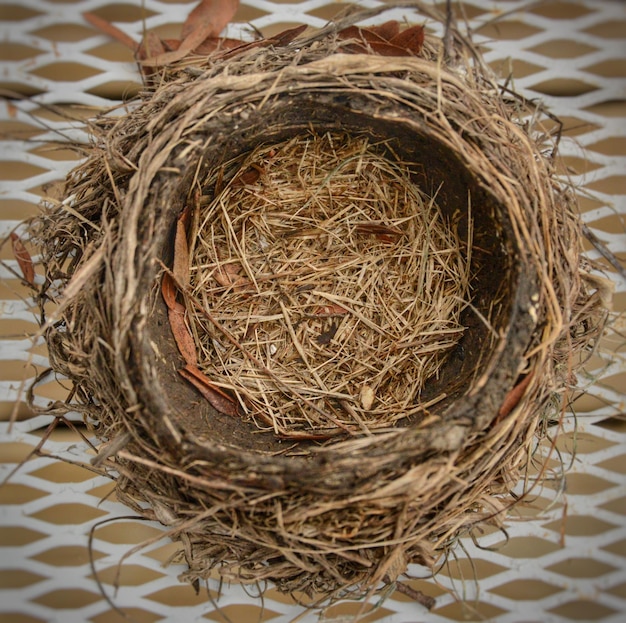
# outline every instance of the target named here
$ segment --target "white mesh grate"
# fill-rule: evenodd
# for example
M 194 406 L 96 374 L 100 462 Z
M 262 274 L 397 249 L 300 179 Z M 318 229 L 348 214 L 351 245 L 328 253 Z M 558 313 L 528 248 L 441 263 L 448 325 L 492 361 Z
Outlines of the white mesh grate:
M 408 584 L 438 598 L 431 613 L 397 593 L 362 620 L 395 623 L 488 619 L 499 623 L 587 621 L 618 622 L 626 611 L 626 341 L 623 315 L 582 381 L 589 392 L 574 403 L 578 418 L 568 416 L 558 444 L 565 465 L 571 464 L 562 493 L 556 465 L 554 481 L 547 481 L 531 503 L 519 508 L 507 524 L 508 543 L 494 550 L 505 539 L 500 532 L 485 533 L 476 543 L 465 539 L 453 560 L 432 580 L 413 579 Z M 540 97 L 565 123 L 567 140 L 562 141 L 563 165 L 581 187 L 581 205 L 585 221 L 618 257 L 626 254 L 626 12 L 621 0 L 577 0 L 536 3 L 514 0 L 467 0 L 461 8 L 491 64 L 505 75 L 512 73 L 515 88 L 530 98 Z M 42 104 L 100 106 L 136 89 L 137 70 L 127 49 L 90 29 L 79 13 L 94 11 L 138 40 L 144 27 L 175 37 L 194 2 L 120 0 L 114 4 L 105 0 L 16 0 L 12 6 L 5 1 L 0 8 L 2 35 L 0 42 L 0 86 L 32 97 L 14 106 L 0 102 L 1 171 L 0 194 L 0 236 L 5 236 L 35 209 L 46 184 L 62 178 L 75 162 L 69 151 L 46 149 L 46 141 L 63 136 L 81 137 L 81 128 L 46 110 Z M 111 499 L 99 501 L 112 488 L 110 481 L 81 467 L 40 456 L 30 460 L 0 488 L 0 622 L 60 621 L 105 623 L 124 620 L 102 597 L 89 567 L 87 542 L 90 529 L 101 521 L 127 517 L 129 510 Z M 160 537 L 159 525 L 122 518 L 98 525 L 92 543 L 99 577 L 115 604 L 139 621 L 292 621 L 303 609 L 271 589 L 263 604 L 237 585 L 224 588 L 218 610 L 206 595 L 176 581 L 182 567 L 162 566 L 176 547 Z M 7 420 L 15 408 L 19 420 L 10 432 L 4 423 L 0 429 L 0 478 L 4 478 L 39 443 L 51 418 L 33 415 L 24 404 L 20 380 L 46 368 L 45 350 L 24 337 L 36 329 L 29 304 L 19 297 L 25 293 L 9 268 L 17 268 L 5 245 L 0 255 L 9 269 L 0 267 L 0 418 Z M 320 0 L 288 3 L 243 0 L 230 36 L 248 35 L 249 24 L 269 35 L 293 23 L 320 26 L 346 5 Z M 56 431 L 44 449 L 71 462 L 88 463 L 91 453 L 76 432 Z M 341 603 L 322 616 L 351 621 L 359 605 Z M 38 389 L 37 401 L 42 405 L 62 395 L 63 387 L 51 382 Z M 150 538 L 153 542 L 123 561 L 117 594 L 113 588 L 118 563 L 131 547 Z M 616 278 L 615 309 L 626 311 L 626 283 Z M 411 11 L 397 7 L 383 19 L 411 19 Z M 299 621 L 317 621 L 320 615 L 308 612 Z M 362 6 L 377 6 L 376 0 L 360 0 Z

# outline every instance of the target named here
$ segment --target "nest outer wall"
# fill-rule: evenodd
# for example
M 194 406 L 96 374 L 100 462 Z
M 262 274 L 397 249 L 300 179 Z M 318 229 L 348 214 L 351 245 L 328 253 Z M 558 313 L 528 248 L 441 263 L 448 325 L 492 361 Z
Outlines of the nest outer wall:
M 281 590 L 333 594 L 345 590 L 366 591 L 382 581 L 395 581 L 411 562 L 430 565 L 455 536 L 482 521 L 501 522 L 509 499 L 498 497 L 515 485 L 549 402 L 571 382 L 572 356 L 591 345 L 601 325 L 598 297 L 582 281 L 581 234 L 573 194 L 556 180 L 552 161 L 536 128 L 524 129 L 523 101 L 504 98 L 484 68 L 469 61 L 459 71 L 441 65 L 436 45 L 426 45 L 423 59 L 337 54 L 333 36 L 280 48 L 255 49 L 225 61 L 174 72 L 122 118 L 103 117 L 94 124 L 95 142 L 86 162 L 67 178 L 65 193 L 72 207 L 52 206 L 32 226 L 48 273 L 41 300 L 61 303 L 45 324 L 52 366 L 75 382 L 76 393 L 70 408 L 82 410 L 105 446 L 102 455 L 117 473 L 117 496 L 142 515 L 161 521 L 182 544 L 190 582 L 208 578 L 214 569 L 229 580 L 272 581 Z M 432 393 L 448 388 L 447 396 L 420 422 L 399 422 L 397 430 L 320 445 L 309 441 L 291 443 L 199 403 L 197 392 L 176 374 L 183 362 L 171 332 L 159 286 L 164 267 L 170 266 L 177 219 L 203 179 L 259 146 L 277 143 L 311 130 L 319 132 L 340 131 L 387 141 L 401 160 L 411 163 L 414 183 L 428 193 L 438 192 L 438 204 L 447 218 L 473 205 L 460 229 L 473 229 L 473 304 L 464 311 L 463 357 L 449 357 Z M 508 410 L 502 407 L 521 379 L 528 379 L 523 396 Z

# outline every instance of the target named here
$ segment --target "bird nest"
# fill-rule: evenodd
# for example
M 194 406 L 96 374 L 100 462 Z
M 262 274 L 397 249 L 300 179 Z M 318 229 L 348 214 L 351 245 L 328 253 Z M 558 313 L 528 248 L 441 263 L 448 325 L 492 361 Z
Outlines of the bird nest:
M 74 383 L 68 408 L 81 410 L 101 443 L 96 462 L 115 471 L 118 497 L 144 517 L 160 521 L 181 544 L 187 579 L 197 583 L 216 571 L 224 578 L 248 582 L 270 580 L 281 590 L 331 595 L 396 581 L 411 562 L 431 565 L 458 535 L 485 521 L 501 523 L 514 498 L 508 496 L 549 416 L 557 412 L 581 355 L 594 343 L 604 319 L 600 298 L 581 252 L 581 224 L 575 213 L 575 195 L 555 176 L 553 120 L 521 98 L 499 88 L 470 46 L 461 47 L 456 64 L 443 62 L 441 41 L 427 37 L 418 54 L 381 57 L 388 49 L 357 30 L 341 36 L 333 25 L 313 35 L 216 53 L 208 60 L 188 59 L 160 72 L 135 104 L 120 115 L 104 115 L 90 124 L 94 138 L 84 162 L 67 177 L 63 202 L 51 203 L 31 227 L 47 275 L 40 294 L 52 366 Z

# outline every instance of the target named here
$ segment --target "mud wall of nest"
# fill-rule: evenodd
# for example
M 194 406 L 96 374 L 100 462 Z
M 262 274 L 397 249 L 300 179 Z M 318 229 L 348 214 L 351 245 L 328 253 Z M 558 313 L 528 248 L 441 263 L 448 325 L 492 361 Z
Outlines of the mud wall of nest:
M 581 283 L 580 229 L 572 210 L 573 196 L 556 181 L 545 143 L 523 128 L 519 100 L 507 102 L 482 69 L 469 63 L 462 71 L 447 70 L 437 59 L 437 47 L 426 45 L 422 58 L 382 58 L 375 56 L 334 54 L 336 43 L 331 36 L 279 48 L 256 49 L 203 68 L 179 69 L 122 118 L 103 117 L 93 127 L 98 139 L 86 163 L 68 178 L 66 193 L 72 208 L 52 207 L 35 226 L 49 278 L 42 296 L 62 303 L 48 322 L 48 340 L 53 366 L 76 383 L 74 406 L 82 409 L 103 444 L 100 460 L 118 471 L 118 496 L 141 514 L 162 521 L 183 544 L 189 580 L 205 579 L 216 567 L 224 577 L 254 581 L 270 579 L 282 590 L 334 592 L 395 580 L 410 562 L 429 564 L 461 532 L 484 520 L 500 521 L 508 501 L 500 497 L 517 479 L 546 406 L 567 382 L 570 353 L 588 347 L 599 327 L 598 300 Z M 345 142 L 367 142 L 378 157 L 404 169 L 405 181 L 437 204 L 437 220 L 457 237 L 466 273 L 457 322 L 461 329 L 442 356 L 439 368 L 414 390 L 411 408 L 379 426 L 367 426 L 368 405 L 355 385 L 351 412 L 331 396 L 342 423 L 336 426 L 279 428 L 245 411 L 245 393 L 232 413 L 217 409 L 180 372 L 188 362 L 172 327 L 171 307 L 163 293 L 164 278 L 172 280 L 176 305 L 188 300 L 193 285 L 176 277 L 176 234 L 186 210 L 208 220 L 228 188 L 261 193 L 269 164 L 260 158 L 298 140 L 321 143 L 341 136 Z M 229 333 L 205 305 L 206 330 L 226 347 Z M 365 233 L 384 246 L 398 225 L 380 220 Z M 260 365 L 258 375 L 286 395 L 276 380 Z M 239 253 L 236 277 L 252 281 Z M 221 285 L 219 296 L 235 293 L 235 279 Z M 214 375 L 210 378 L 232 398 L 232 386 Z M 198 338 L 187 312 L 184 325 Z M 345 322 L 345 306 L 336 321 Z

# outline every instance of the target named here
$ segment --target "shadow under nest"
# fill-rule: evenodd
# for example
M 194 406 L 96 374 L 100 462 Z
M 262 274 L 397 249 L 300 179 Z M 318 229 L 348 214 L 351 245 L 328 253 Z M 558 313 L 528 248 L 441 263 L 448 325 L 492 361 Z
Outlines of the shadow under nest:
M 30 228 L 47 274 L 40 296 L 52 367 L 75 384 L 70 408 L 82 411 L 102 445 L 98 461 L 117 473 L 117 497 L 141 515 L 164 523 L 171 538 L 181 540 L 188 581 L 206 580 L 215 569 L 225 580 L 274 583 L 280 591 L 328 595 L 363 592 L 398 579 L 411 562 L 430 566 L 458 535 L 485 521 L 500 525 L 514 500 L 510 495 L 543 428 L 545 414 L 558 412 L 563 390 L 569 387 L 579 354 L 593 346 L 604 318 L 599 296 L 588 283 L 574 194 L 554 176 L 552 122 L 520 98 L 502 93 L 480 61 L 467 55 L 457 69 L 442 64 L 439 41 L 428 39 L 420 57 L 384 58 L 375 55 L 339 53 L 333 34 L 295 41 L 283 47 L 250 49 L 221 62 L 170 68 L 166 77 L 120 116 L 103 115 L 90 124 L 94 138 L 86 159 L 66 180 L 63 203 L 50 204 Z M 459 238 L 467 276 L 455 340 L 446 345 L 436 372 L 411 387 L 408 413 L 394 411 L 391 423 L 368 427 L 367 412 L 385 396 L 362 399 L 362 383 L 344 384 L 342 399 L 308 400 L 330 416 L 320 428 L 300 417 L 296 428 L 273 425 L 247 402 L 245 388 L 233 399 L 237 372 L 229 373 L 231 386 L 213 370 L 206 378 L 235 406 L 233 413 L 215 407 L 180 372 L 189 362 L 174 334 L 170 311 L 179 304 L 190 335 L 190 288 L 176 273 L 176 240 L 183 216 L 190 207 L 202 218 L 209 218 L 223 192 L 250 170 L 250 154 L 269 153 L 305 136 L 307 141 L 366 141 L 382 159 L 405 168 L 404 182 L 437 201 L 437 221 Z M 306 385 L 297 388 L 253 356 L 206 306 L 203 314 L 215 348 L 233 347 L 257 374 L 255 383 L 302 407 Z M 366 231 L 380 252 L 403 243 L 383 238 L 401 227 L 379 221 Z M 371 316 L 365 323 L 360 314 L 353 330 L 354 340 L 377 328 Z M 355 307 L 343 301 L 335 330 L 356 314 Z M 237 271 L 251 282 L 255 275 L 240 252 Z M 264 170 L 244 187 L 262 192 Z M 223 285 L 217 296 L 233 295 L 234 283 Z M 174 288 L 173 300 L 163 296 L 164 281 Z M 285 371 L 303 363 L 308 346 L 304 350 Z M 275 278 L 283 295 L 292 282 Z M 344 204 L 334 195 L 329 210 Z

